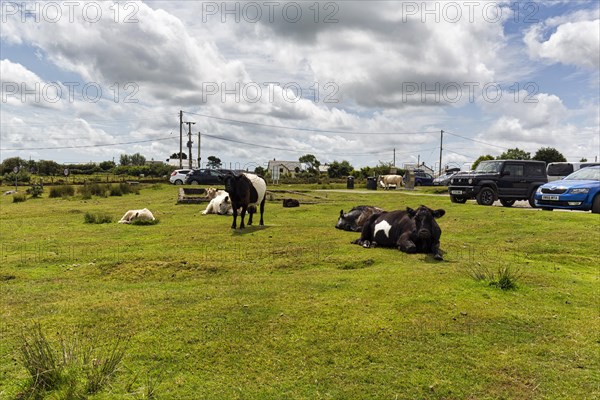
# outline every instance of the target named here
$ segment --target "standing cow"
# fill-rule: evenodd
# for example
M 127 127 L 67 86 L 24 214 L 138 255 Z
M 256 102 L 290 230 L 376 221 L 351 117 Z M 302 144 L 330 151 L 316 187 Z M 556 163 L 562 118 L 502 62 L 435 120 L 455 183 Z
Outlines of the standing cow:
M 233 222 L 231 228 L 236 230 L 237 222 L 238 209 L 241 208 L 241 218 L 240 229 L 245 228 L 244 219 L 247 209 L 249 212 L 248 226 L 252 224 L 253 215 L 256 210 L 256 205 L 260 203 L 260 226 L 264 225 L 263 217 L 266 191 L 266 184 L 265 180 L 257 175 L 249 173 L 242 173 L 239 175 L 227 175 L 225 178 L 225 189 L 229 195 L 233 211 Z
M 444 209 L 433 210 L 423 205 L 415 210 L 409 208 L 402 210 L 381 213 L 372 216 L 365 224 L 361 233 L 361 237 L 353 242 L 366 248 L 378 246 L 389 247 L 396 247 L 401 251 L 408 253 L 419 253 L 432 254 L 436 260 L 443 260 L 440 249 L 441 230 L 435 219 L 440 218 L 446 213 Z
M 383 209 L 377 207 L 371 206 L 356 206 L 351 209 L 347 214 L 342 210 L 340 211 L 340 215 L 335 227 L 338 229 L 349 231 L 360 232 L 364 225 L 373 214 L 380 213 L 384 211 Z
M 379 179 L 380 184 L 385 190 L 389 189 L 391 185 L 395 185 L 396 190 L 397 189 L 404 185 L 403 181 L 403 176 L 401 175 L 382 175 Z

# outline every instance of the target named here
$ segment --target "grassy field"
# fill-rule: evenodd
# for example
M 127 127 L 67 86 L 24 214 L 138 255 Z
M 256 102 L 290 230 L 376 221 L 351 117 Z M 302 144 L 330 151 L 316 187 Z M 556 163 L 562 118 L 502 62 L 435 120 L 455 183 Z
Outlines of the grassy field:
M 177 188 L 164 185 L 142 186 L 140 194 L 105 198 L 41 198 L 13 204 L 11 196 L 0 196 L 0 399 L 34 398 L 31 379 L 23 364 L 23 341 L 39 328 L 50 343 L 88 341 L 106 349 L 119 337 L 125 338 L 125 353 L 115 373 L 100 391 L 87 395 L 64 389 L 39 394 L 38 398 L 142 399 L 596 399 L 600 397 L 599 274 L 600 216 L 594 214 L 453 204 L 448 197 L 425 192 L 341 190 L 307 192 L 317 198 L 294 195 L 287 196 L 319 202 L 288 209 L 275 200 L 266 203 L 265 227 L 252 226 L 241 232 L 230 230 L 231 217 L 199 214 L 206 205 L 176 205 Z M 339 212 L 361 204 L 376 205 L 389 210 L 424 204 L 432 208 L 444 208 L 447 214 L 438 221 L 443 231 L 441 245 L 446 260 L 438 263 L 425 254 L 409 255 L 387 248 L 365 249 L 349 243 L 359 235 L 334 229 Z M 115 223 L 127 209 L 148 207 L 161 222 L 147 226 L 123 225 Z M 502 290 L 496 285 L 498 269 L 516 275 L 516 289 Z M 85 224 L 85 213 L 112 216 L 112 223 Z M 104 362 L 98 358 L 90 362 L 95 366 Z M 313 189 L 280 186 L 276 189 Z

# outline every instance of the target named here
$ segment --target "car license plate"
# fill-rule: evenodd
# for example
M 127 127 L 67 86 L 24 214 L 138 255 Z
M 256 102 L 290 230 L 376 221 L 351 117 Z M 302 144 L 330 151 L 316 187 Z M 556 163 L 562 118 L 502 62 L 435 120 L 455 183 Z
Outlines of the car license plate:
M 559 200 L 559 196 L 557 195 L 542 195 L 542 200 L 558 201 Z
M 451 194 L 456 195 L 462 195 L 463 193 L 463 191 L 459 190 L 453 190 L 452 189 Z

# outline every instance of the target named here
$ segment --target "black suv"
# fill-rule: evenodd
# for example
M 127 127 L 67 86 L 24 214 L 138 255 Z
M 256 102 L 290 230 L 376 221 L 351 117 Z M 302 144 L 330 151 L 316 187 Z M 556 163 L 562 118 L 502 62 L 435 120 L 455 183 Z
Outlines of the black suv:
M 491 205 L 498 199 L 504 207 L 510 207 L 518 200 L 528 200 L 531 206 L 535 208 L 534 196 L 538 187 L 547 182 L 545 161 L 513 160 L 494 160 L 481 162 L 474 171 L 464 174 L 455 175 L 451 180 L 448 188 L 451 201 L 455 203 L 464 203 L 469 199 L 475 198 L 480 205 Z
M 194 169 L 186 175 L 184 183 L 187 184 L 216 185 L 223 183 L 224 177 L 228 174 L 232 174 L 233 172 L 229 170 L 217 169 Z

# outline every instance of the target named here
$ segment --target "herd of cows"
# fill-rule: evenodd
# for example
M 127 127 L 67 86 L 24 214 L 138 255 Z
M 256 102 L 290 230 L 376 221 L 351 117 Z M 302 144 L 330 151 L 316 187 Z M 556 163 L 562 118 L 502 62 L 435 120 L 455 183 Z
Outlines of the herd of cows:
M 435 260 L 443 260 L 439 246 L 440 242 L 441 230 L 436 220 L 446 214 L 443 209 L 434 210 L 422 205 L 416 209 L 408 208 L 404 210 L 388 211 L 372 206 L 359 206 L 355 207 L 347 213 L 341 212 L 335 228 L 348 231 L 361 232 L 360 238 L 352 242 L 367 248 L 379 246 L 395 248 L 406 253 L 419 253 L 432 254 Z M 266 197 L 266 181 L 261 177 L 251 173 L 242 173 L 238 175 L 229 175 L 224 178 L 225 190 L 218 190 L 214 188 L 207 189 L 207 197 L 211 200 L 202 214 L 210 214 L 233 215 L 231 228 L 236 230 L 238 214 L 241 218 L 239 229 L 244 229 L 245 213 L 249 214 L 247 225 L 253 225 L 253 214 L 260 210 L 260 218 L 259 225 L 264 225 L 263 215 Z M 136 219 L 154 220 L 154 216 L 148 209 L 127 211 L 119 223 L 130 223 Z

